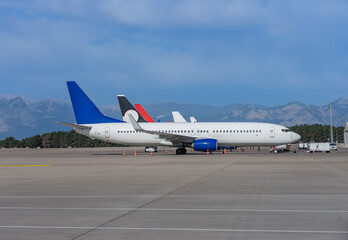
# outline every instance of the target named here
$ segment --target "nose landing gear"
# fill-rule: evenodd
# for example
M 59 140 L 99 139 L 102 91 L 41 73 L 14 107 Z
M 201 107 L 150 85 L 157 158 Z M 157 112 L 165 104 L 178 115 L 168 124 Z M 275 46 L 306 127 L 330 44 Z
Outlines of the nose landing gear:
M 186 152 L 187 152 L 185 148 L 181 147 L 177 149 L 176 150 L 176 154 L 178 155 L 182 154 L 186 154 Z

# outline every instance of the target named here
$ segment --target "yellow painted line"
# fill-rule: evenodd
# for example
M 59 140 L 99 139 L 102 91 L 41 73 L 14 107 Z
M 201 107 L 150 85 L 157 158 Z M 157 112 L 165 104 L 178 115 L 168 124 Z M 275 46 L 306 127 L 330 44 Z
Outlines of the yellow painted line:
M 54 165 L 0 165 L 0 167 L 41 167 L 52 166 Z

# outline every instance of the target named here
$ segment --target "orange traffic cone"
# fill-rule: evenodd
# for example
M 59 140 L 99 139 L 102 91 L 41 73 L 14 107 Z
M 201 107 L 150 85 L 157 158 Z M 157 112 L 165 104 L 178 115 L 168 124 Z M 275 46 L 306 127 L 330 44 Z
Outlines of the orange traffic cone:
M 151 152 L 151 156 L 153 156 L 153 152 Z
M 209 155 L 209 150 L 207 150 L 207 155 Z
M 166 149 L 165 154 L 168 154 L 167 150 Z
M 126 156 L 125 150 L 123 153 L 123 156 Z
M 241 152 L 241 148 L 239 146 L 239 152 Z
M 226 154 L 227 154 L 226 149 L 224 149 L 223 153 Z
M 135 152 L 134 156 L 136 157 L 137 155 L 136 149 Z

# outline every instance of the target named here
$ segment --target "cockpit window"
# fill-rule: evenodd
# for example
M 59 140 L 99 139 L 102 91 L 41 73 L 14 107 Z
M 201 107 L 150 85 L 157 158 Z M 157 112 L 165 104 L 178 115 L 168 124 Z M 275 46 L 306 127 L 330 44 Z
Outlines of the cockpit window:
M 283 129 L 280 131 L 285 132 L 289 132 L 291 130 L 287 129 Z

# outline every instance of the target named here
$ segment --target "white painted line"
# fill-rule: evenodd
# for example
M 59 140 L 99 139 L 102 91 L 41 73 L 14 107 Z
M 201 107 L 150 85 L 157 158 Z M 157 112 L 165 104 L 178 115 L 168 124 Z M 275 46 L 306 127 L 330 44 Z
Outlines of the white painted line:
M 348 213 L 348 210 L 291 210 L 283 209 L 285 210 L 279 209 L 221 209 L 217 208 L 213 209 L 173 209 L 153 208 L 142 208 L 136 210 L 143 211 L 196 211 L 203 212 L 201 211 L 216 212 L 286 212 L 307 213 Z
M 17 198 L 21 199 L 22 198 L 24 199 L 29 198 L 27 199 L 34 198 L 32 199 L 41 198 L 130 198 L 134 197 L 138 198 L 142 197 L 147 198 L 156 198 L 164 196 L 162 195 L 116 195 L 94 196 L 83 196 L 65 195 L 61 195 L 57 196 L 0 196 L 0 198 Z
M 135 208 L 63 208 L 45 207 L 0 207 L 0 210 L 105 210 L 112 211 L 110 210 L 119 211 L 132 211 L 137 209 Z
M 191 211 L 204 212 L 278 212 L 311 213 L 348 213 L 348 210 L 312 210 L 290 209 L 234 209 L 218 208 L 212 209 L 190 208 L 132 208 L 80 208 L 82 207 L 74 208 L 66 208 L 44 207 L 0 207 L 0 210 L 105 210 L 109 211 L 113 210 L 114 211 L 135 211 L 133 210 L 140 211 L 180 211 L 187 212 Z
M 262 194 L 258 195 L 252 194 L 248 195 L 248 194 L 243 195 L 239 194 L 233 195 L 235 194 L 216 194 L 218 195 L 211 194 L 213 195 L 205 194 L 199 194 L 195 195 L 183 194 L 184 195 L 176 194 L 171 194 L 173 195 L 168 195 L 165 197 L 337 197 L 348 197 L 348 194 L 328 194 L 330 195 L 322 194 L 313 194 L 308 195 L 302 194 L 295 194 L 291 195 L 283 194 Z
M 79 227 L 63 226 L 0 226 L 0 228 L 15 228 L 32 229 L 93 229 L 97 227 Z
M 176 194 L 172 195 L 154 195 L 148 194 L 150 195 L 100 195 L 80 195 L 82 196 L 76 195 L 54 195 L 36 196 L 38 195 L 30 196 L 0 196 L 0 198 L 128 198 L 137 197 L 135 198 L 143 197 L 154 198 L 159 197 L 163 197 L 167 198 L 171 197 L 176 198 L 176 197 L 181 198 L 190 197 L 190 198 L 194 197 L 198 198 L 217 197 L 311 197 L 315 198 L 322 197 L 348 197 L 348 195 L 344 194 L 340 194 L 324 195 L 320 194 L 308 195 L 296 195 L 298 194 L 290 195 L 276 195 L 278 194 L 270 195 L 216 195 L 180 195 Z
M 201 231 L 222 232 L 259 232 L 280 233 L 317 233 L 324 234 L 322 233 L 331 234 L 348 234 L 348 231 L 321 231 L 301 230 L 275 230 L 261 229 L 263 230 L 255 229 L 212 229 L 192 228 L 137 228 L 117 227 L 102 227 L 97 229 L 102 229 L 109 230 L 107 229 L 114 230 L 147 230 L 168 231 Z
M 85 229 L 108 230 L 134 230 L 157 231 L 195 231 L 218 232 L 252 232 L 275 233 L 303 233 L 326 234 L 348 234 L 348 231 L 331 231 L 327 230 L 327 231 L 323 230 L 319 231 L 315 230 L 286 230 L 278 229 L 280 230 L 266 229 L 218 229 L 210 228 L 212 229 L 206 228 L 153 228 L 131 227 L 81 227 L 75 226 L 77 227 L 67 226 L 0 226 L 0 228 L 11 228 L 34 229 Z

